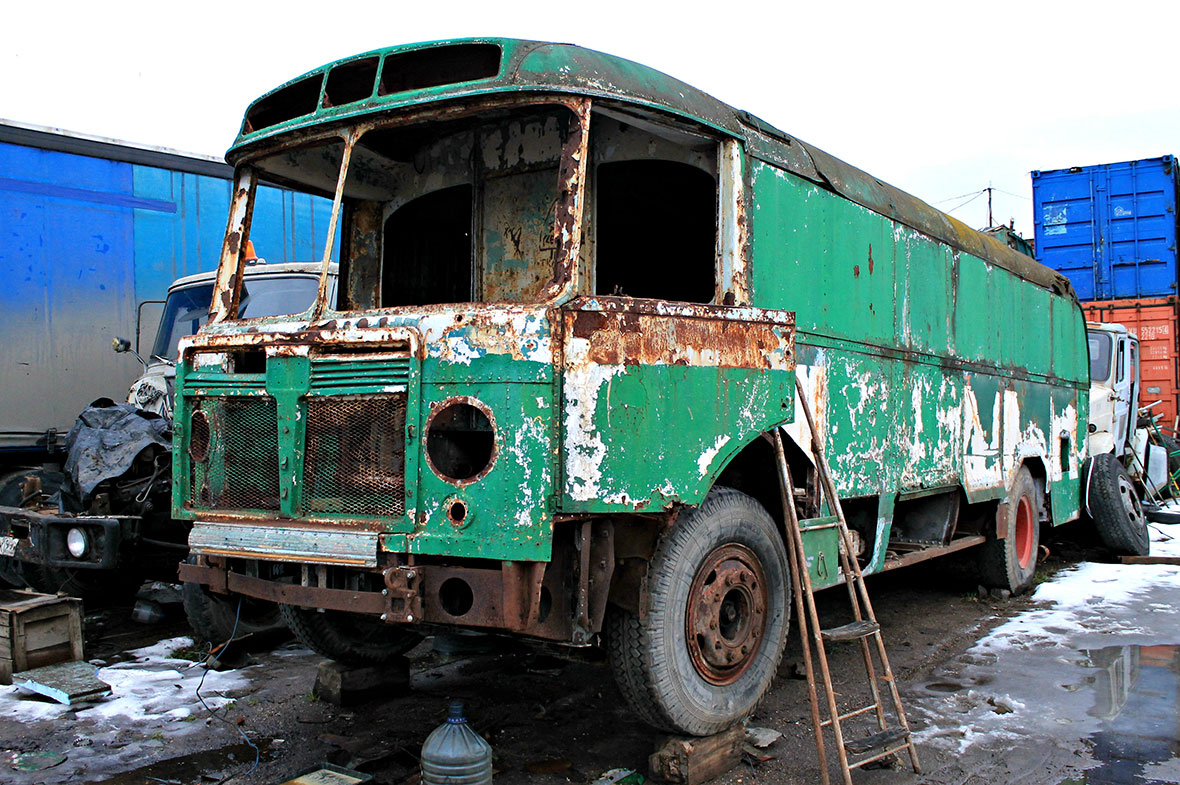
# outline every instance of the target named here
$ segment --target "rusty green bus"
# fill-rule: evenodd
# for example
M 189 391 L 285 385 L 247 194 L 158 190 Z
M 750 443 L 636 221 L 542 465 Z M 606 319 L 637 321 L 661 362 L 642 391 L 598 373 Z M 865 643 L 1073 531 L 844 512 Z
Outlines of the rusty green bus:
M 788 630 L 790 589 L 773 452 L 763 435 L 782 427 L 796 484 L 812 580 L 821 588 L 839 582 L 836 536 L 816 489 L 811 443 L 797 415 L 796 375 L 814 408 L 865 571 L 873 573 L 973 546 L 987 582 L 1016 591 L 1031 582 L 1040 528 L 1076 518 L 1088 396 L 1088 358 L 1082 314 L 1066 279 L 917 200 L 748 114 L 643 65 L 569 45 L 505 39 L 475 39 L 400 46 L 347 58 L 294 79 L 252 103 L 228 159 L 236 168 L 236 185 L 209 324 L 184 345 L 177 372 L 174 514 L 194 523 L 183 579 L 215 594 L 282 602 L 288 623 L 311 648 L 345 662 L 379 664 L 398 656 L 431 631 L 465 627 L 608 651 L 620 688 L 641 718 L 660 728 L 701 736 L 725 728 L 751 712 L 775 676 Z M 236 310 L 256 186 L 261 178 L 336 200 L 324 254 L 339 236 L 340 291 L 296 318 L 238 319 Z

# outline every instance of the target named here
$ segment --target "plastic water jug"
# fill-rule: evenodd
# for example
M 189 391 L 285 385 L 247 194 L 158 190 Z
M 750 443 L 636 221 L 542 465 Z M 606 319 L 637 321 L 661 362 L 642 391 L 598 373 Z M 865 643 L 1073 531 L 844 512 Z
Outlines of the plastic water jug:
M 462 702 L 454 701 L 450 705 L 446 722 L 430 733 L 423 745 L 420 760 L 422 785 L 490 785 L 492 781 L 492 750 L 489 744 L 467 725 Z

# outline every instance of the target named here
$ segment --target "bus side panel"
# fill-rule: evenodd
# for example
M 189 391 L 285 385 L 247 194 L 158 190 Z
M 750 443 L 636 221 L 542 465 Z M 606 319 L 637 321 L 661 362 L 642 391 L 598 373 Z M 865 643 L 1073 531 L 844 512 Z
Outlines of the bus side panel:
M 828 394 L 819 428 L 826 431 L 833 478 L 841 495 L 847 497 L 877 495 L 893 487 L 897 476 L 896 450 L 889 437 L 892 427 L 889 394 L 894 382 L 891 362 L 879 356 L 860 352 L 843 352 L 800 346 L 800 362 L 808 364 L 810 378 L 822 378 Z M 806 421 L 801 410 L 796 412 L 795 423 L 789 431 L 798 444 L 808 444 Z
M 1043 465 L 1057 523 L 1076 517 L 1077 475 L 1082 456 L 1077 441 L 1078 423 L 1086 421 L 1079 380 L 1085 378 L 1084 334 L 1078 317 L 1067 318 L 1073 302 L 1022 280 L 1009 272 L 933 240 L 757 160 L 751 164 L 753 188 L 751 285 L 756 306 L 796 310 L 799 333 L 799 377 L 818 412 L 840 493 L 850 496 L 893 493 L 961 484 L 971 502 L 1002 498 L 1023 461 L 1032 460 L 1038 473 Z M 797 422 L 792 434 L 803 447 L 807 442 Z

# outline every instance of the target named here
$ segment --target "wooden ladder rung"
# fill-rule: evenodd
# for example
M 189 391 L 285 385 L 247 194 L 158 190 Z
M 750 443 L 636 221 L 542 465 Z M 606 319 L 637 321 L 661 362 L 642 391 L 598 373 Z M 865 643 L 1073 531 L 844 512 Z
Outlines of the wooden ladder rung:
M 908 741 L 910 734 L 908 730 L 899 727 L 887 729 L 875 734 L 857 739 L 851 739 L 845 740 L 844 747 L 850 754 L 862 754 L 886 748 L 900 741 Z
M 825 629 L 820 631 L 821 636 L 825 641 L 838 642 L 863 639 L 878 632 L 881 628 L 875 620 L 865 619 L 833 628 Z

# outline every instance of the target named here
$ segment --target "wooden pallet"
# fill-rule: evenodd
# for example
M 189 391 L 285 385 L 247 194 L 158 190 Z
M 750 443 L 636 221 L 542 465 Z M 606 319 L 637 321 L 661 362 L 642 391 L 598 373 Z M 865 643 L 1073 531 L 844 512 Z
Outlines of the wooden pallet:
M 0 684 L 12 685 L 12 674 L 52 664 L 83 659 L 82 614 L 82 600 L 18 590 L 0 590 Z

